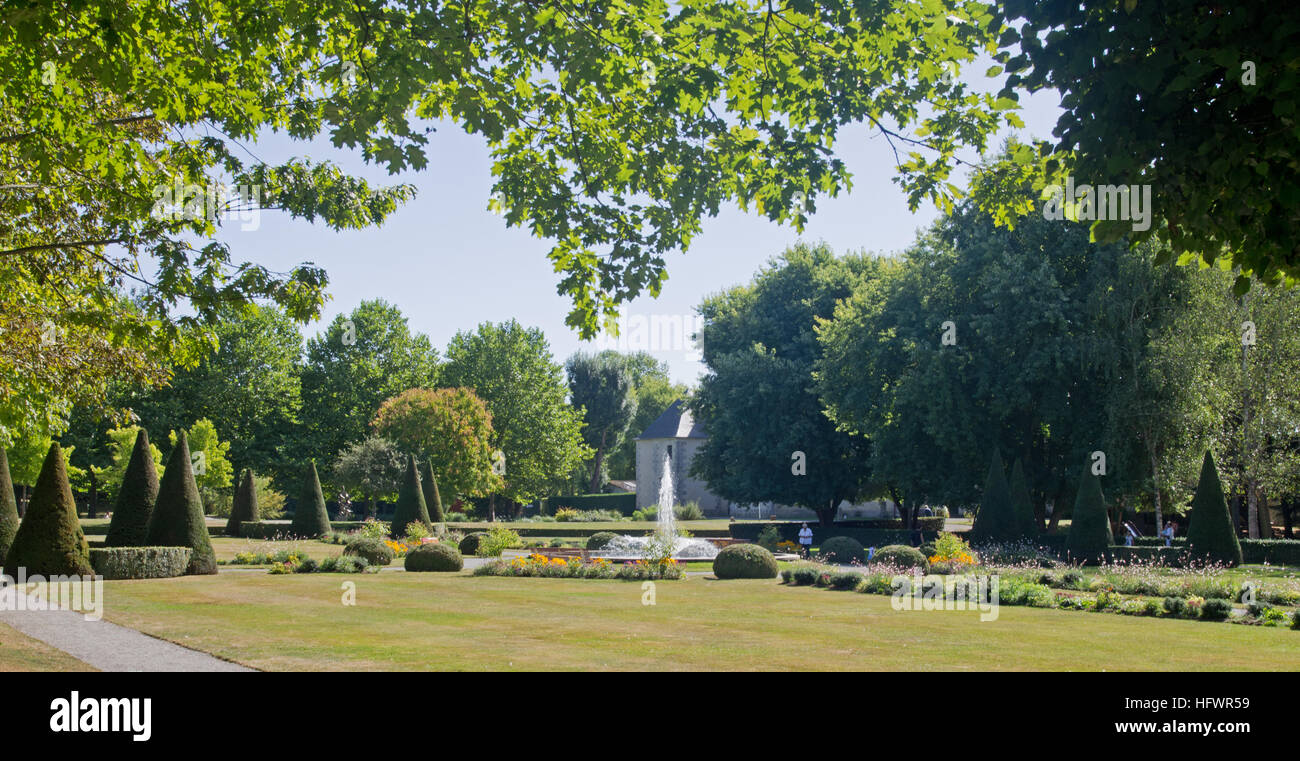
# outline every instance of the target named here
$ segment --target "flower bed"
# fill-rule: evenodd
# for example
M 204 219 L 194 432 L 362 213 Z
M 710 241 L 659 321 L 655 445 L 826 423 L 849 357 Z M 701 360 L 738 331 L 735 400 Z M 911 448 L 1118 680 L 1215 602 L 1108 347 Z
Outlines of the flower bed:
M 1294 590 L 1279 588 L 1270 590 L 1251 581 L 1237 589 L 1231 582 L 1204 573 L 1169 579 L 1120 569 L 1090 580 L 1074 570 L 1061 574 L 1030 572 L 1020 568 L 1004 573 L 992 567 L 971 574 L 925 575 L 925 584 L 942 584 L 945 595 L 952 595 L 955 588 L 964 589 L 963 599 L 970 599 L 980 573 L 998 580 L 997 604 L 1156 617 L 1230 622 L 1235 624 L 1300 627 L 1300 610 L 1286 611 L 1266 603 L 1295 604 Z M 781 578 L 785 586 L 814 586 L 831 589 L 855 589 L 860 593 L 921 598 L 923 586 L 915 585 L 913 570 L 881 565 L 867 566 L 865 574 L 843 573 L 831 568 L 807 565 L 781 571 Z M 1234 603 L 1244 603 L 1245 614 L 1235 612 Z M 896 583 L 901 576 L 905 583 Z
M 535 553 L 507 561 L 497 560 L 476 568 L 472 574 L 479 576 L 537 577 L 556 578 L 615 579 L 636 581 L 647 580 L 674 580 L 682 578 L 684 574 L 676 561 L 671 560 L 661 563 L 648 562 L 643 560 L 621 564 L 616 564 L 602 558 L 595 558 L 585 562 L 577 558 L 551 558 Z

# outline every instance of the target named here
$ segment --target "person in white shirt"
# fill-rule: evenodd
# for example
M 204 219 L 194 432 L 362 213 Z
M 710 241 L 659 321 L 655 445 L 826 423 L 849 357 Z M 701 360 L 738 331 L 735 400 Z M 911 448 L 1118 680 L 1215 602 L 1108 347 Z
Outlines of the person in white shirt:
M 798 541 L 802 548 L 805 555 L 810 555 L 813 538 L 813 532 L 805 521 L 798 533 Z
M 1160 534 L 1164 537 L 1164 542 L 1166 547 L 1170 547 L 1175 533 L 1175 523 L 1171 521 L 1166 524 Z

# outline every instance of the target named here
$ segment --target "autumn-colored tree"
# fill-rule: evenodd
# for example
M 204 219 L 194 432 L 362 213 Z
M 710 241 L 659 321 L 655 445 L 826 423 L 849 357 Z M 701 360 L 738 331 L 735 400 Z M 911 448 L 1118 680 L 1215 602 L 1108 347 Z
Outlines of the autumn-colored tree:
M 493 433 L 492 418 L 483 400 L 468 388 L 445 388 L 441 389 L 410 389 L 384 402 L 375 417 L 372 426 L 376 434 L 393 441 L 406 452 L 429 462 L 436 471 L 437 482 L 450 500 L 482 496 L 502 487 L 502 478 L 493 472 L 493 451 L 490 444 Z

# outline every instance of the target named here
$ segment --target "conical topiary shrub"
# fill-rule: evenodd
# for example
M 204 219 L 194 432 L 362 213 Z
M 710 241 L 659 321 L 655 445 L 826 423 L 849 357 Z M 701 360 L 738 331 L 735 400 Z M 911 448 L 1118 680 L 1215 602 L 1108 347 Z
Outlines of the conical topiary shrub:
M 413 522 L 422 522 L 431 528 L 426 502 L 423 495 L 417 463 L 414 456 L 410 455 L 391 524 L 391 534 L 395 539 L 405 536 L 407 525 Z
M 1242 561 L 1242 552 L 1211 453 L 1207 449 L 1204 459 L 1190 514 L 1187 535 L 1188 552 L 1198 560 L 1205 560 L 1238 566 Z
M 243 477 L 237 489 L 232 507 L 231 514 L 226 525 L 226 537 L 240 537 L 240 523 L 259 521 L 259 515 L 255 478 L 251 469 L 245 469 Z
M 6 450 L 0 445 L 0 568 L 4 567 L 5 558 L 17 532 L 19 524 L 15 494 L 8 465 Z
M 1109 557 L 1113 538 L 1110 522 L 1099 480 L 1092 472 L 1090 465 L 1085 467 L 1076 498 L 1066 545 L 1071 560 L 1087 563 L 1096 563 Z
M 150 517 L 154 509 L 159 489 L 159 481 L 147 433 L 142 427 L 138 433 L 117 497 L 109 529 L 105 539 L 105 545 L 111 547 L 143 546 L 147 544 Z
M 445 521 L 445 517 L 434 471 L 432 460 L 430 460 L 427 467 L 427 472 L 422 489 L 425 499 L 429 518 L 432 523 L 441 526 Z
M 51 444 L 29 501 L 25 516 L 21 522 L 6 556 L 5 565 L 6 575 L 14 576 L 20 568 L 25 568 L 27 576 L 94 575 L 89 558 L 89 548 L 79 521 L 61 449 L 56 441 Z
M 294 536 L 306 538 L 315 538 L 327 536 L 332 530 L 316 467 L 314 461 L 308 466 L 303 485 L 303 489 L 297 504 L 291 525 L 291 532 Z
M 1021 461 L 1018 457 L 1013 465 L 1010 483 L 1012 513 L 1015 519 L 1016 530 L 1019 537 L 1027 539 L 1036 539 L 1038 535 L 1038 525 L 1034 514 L 1030 494 Z
M 995 448 L 992 458 L 980 507 L 971 530 L 971 541 L 977 543 L 1002 542 L 1014 540 L 1018 535 L 1011 500 L 1011 494 L 1000 455 Z
M 217 573 L 217 564 L 206 525 L 203 507 L 194 475 L 186 433 L 182 429 L 177 438 L 177 442 L 165 467 L 154 508 L 149 520 L 147 544 L 151 546 L 184 546 L 193 549 L 186 573 L 197 575 Z

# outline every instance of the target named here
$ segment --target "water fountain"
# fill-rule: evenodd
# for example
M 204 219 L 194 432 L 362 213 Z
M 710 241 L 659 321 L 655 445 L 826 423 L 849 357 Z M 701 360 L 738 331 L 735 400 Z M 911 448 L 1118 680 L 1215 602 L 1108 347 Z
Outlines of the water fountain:
M 704 539 L 682 537 L 678 535 L 674 511 L 675 503 L 675 491 L 671 463 L 671 452 L 665 454 L 659 487 L 655 534 L 651 537 L 641 537 L 621 535 L 594 554 L 612 560 L 633 560 L 645 557 L 647 544 L 655 540 L 666 543 L 671 540 L 673 548 L 672 556 L 679 560 L 709 560 L 715 557 L 720 549 L 713 543 Z

